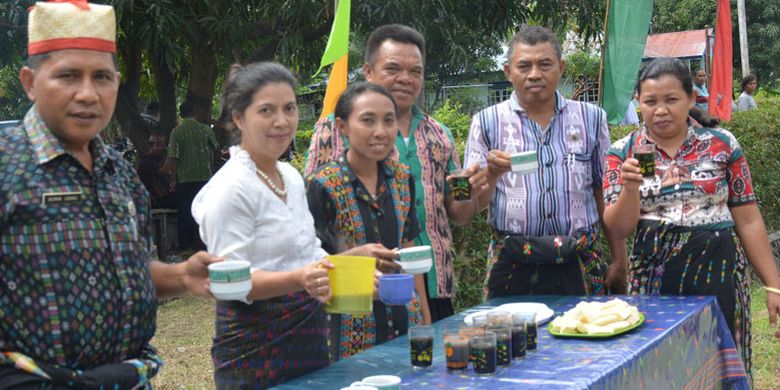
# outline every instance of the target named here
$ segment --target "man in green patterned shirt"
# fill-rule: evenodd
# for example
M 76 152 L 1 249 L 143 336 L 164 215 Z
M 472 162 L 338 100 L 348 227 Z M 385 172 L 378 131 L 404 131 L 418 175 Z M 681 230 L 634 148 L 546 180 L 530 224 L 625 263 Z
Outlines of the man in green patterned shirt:
M 191 214 L 191 204 L 195 196 L 208 181 L 213 172 L 213 156 L 218 147 L 215 135 L 208 125 L 198 122 L 193 116 L 193 107 L 188 101 L 180 105 L 180 114 L 184 119 L 181 124 L 172 130 L 168 150 L 168 160 L 163 170 L 167 170 L 176 177 L 177 214 L 177 230 L 180 249 L 206 249 L 198 235 L 197 226 Z
M 381 86 L 391 93 L 397 105 L 397 116 L 399 128 L 395 149 L 391 156 L 409 167 L 415 180 L 415 208 L 421 232 L 415 241 L 415 245 L 430 245 L 433 253 L 433 267 L 425 276 L 427 297 L 431 320 L 435 322 L 454 313 L 452 299 L 455 295 L 455 280 L 450 223 L 459 224 L 468 223 L 477 211 L 478 202 L 474 200 L 487 189 L 486 172 L 476 165 L 464 168 L 464 174 L 470 178 L 473 200 L 455 201 L 451 193 L 447 179 L 451 172 L 461 168 L 454 140 L 450 130 L 415 105 L 422 91 L 424 80 L 425 38 L 411 27 L 395 24 L 379 26 L 367 39 L 364 71 L 367 81 Z M 329 116 L 315 124 L 305 167 L 306 174 L 313 172 L 315 168 L 338 158 L 348 146 L 347 140 L 334 124 L 333 116 Z M 393 269 L 379 269 L 383 272 L 393 272 Z M 395 262 L 382 262 L 386 265 Z

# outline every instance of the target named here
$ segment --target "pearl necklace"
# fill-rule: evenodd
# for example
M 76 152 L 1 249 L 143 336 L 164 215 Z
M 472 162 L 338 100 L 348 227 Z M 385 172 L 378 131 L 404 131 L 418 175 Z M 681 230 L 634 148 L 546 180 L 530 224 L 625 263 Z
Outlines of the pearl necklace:
M 286 188 L 281 189 L 276 186 L 266 173 L 257 167 L 255 167 L 256 174 L 263 179 L 269 187 L 277 196 L 281 197 L 285 197 L 287 193 Z M 282 182 L 283 186 L 286 187 L 283 175 L 279 172 Z

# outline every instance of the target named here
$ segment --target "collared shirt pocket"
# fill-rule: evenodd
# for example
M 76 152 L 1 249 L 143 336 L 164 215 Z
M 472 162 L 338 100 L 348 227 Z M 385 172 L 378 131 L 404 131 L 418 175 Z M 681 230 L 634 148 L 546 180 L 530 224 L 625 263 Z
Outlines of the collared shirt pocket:
M 571 188 L 572 191 L 583 190 L 587 189 L 589 191 L 591 190 L 592 178 L 592 154 L 588 153 L 577 153 L 569 152 L 566 159 L 566 164 L 570 172 Z

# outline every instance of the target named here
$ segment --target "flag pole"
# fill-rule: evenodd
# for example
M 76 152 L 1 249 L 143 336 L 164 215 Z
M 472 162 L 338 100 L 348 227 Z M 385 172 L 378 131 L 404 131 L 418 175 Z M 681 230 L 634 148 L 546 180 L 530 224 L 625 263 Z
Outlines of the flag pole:
M 603 82 L 605 67 L 605 61 L 607 46 L 608 31 L 608 27 L 611 4 L 611 0 L 607 0 L 606 5 L 606 11 L 605 18 L 604 27 L 603 31 L 604 37 L 602 44 L 601 60 L 600 63 L 598 85 L 598 98 L 597 103 L 600 108 L 602 104 L 603 90 Z
M 710 29 L 708 25 L 705 25 L 705 44 L 704 63 L 702 67 L 705 71 L 707 78 L 707 87 L 711 86 L 711 58 L 710 53 L 711 47 L 710 42 L 709 29 Z
M 742 75 L 743 78 L 750 73 L 748 46 L 748 39 L 746 25 L 746 21 L 745 0 L 737 0 L 738 21 L 740 48 L 740 52 Z

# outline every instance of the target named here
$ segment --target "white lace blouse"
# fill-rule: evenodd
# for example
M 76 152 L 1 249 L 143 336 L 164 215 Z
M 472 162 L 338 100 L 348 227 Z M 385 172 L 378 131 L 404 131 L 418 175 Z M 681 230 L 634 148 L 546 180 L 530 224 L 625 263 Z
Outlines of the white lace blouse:
M 316 236 L 313 218 L 307 206 L 303 179 L 296 169 L 287 163 L 277 162 L 277 167 L 283 178 L 287 192 L 287 203 L 283 202 L 255 173 L 255 164 L 247 152 L 237 146 L 230 148 L 231 158 L 210 180 L 196 196 L 192 205 L 192 214 L 199 227 L 200 236 L 207 246 L 209 253 L 231 260 L 245 260 L 252 263 L 252 268 L 270 271 L 287 271 L 306 265 L 327 255 Z

